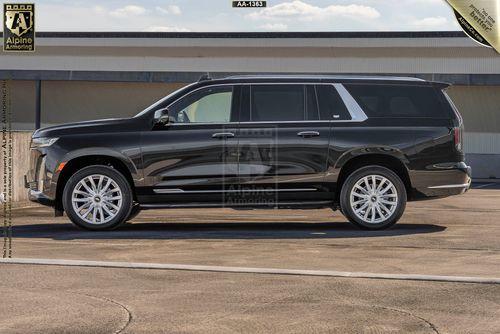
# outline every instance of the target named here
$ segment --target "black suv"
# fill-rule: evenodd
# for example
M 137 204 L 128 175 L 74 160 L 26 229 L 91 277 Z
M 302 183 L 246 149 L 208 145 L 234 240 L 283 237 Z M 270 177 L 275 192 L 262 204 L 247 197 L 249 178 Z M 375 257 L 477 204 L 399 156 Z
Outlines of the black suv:
M 31 200 L 54 207 L 56 214 L 66 213 L 76 225 L 93 230 L 112 229 L 133 218 L 141 209 L 230 207 L 237 208 L 339 208 L 349 221 L 362 228 L 375 230 L 390 227 L 402 216 L 407 201 L 463 194 L 470 186 L 470 169 L 464 162 L 462 147 L 463 123 L 460 115 L 444 91 L 448 84 L 411 78 L 379 77 L 292 76 L 241 76 L 213 80 L 206 77 L 167 96 L 132 118 L 93 121 L 50 127 L 36 131 L 31 142 L 31 170 L 25 178 Z

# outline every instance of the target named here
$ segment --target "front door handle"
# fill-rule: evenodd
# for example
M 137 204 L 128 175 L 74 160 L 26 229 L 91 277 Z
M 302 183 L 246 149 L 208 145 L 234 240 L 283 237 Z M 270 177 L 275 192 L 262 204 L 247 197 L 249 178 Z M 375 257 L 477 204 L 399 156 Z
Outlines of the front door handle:
M 222 139 L 231 138 L 235 137 L 234 133 L 228 132 L 222 132 L 218 133 L 214 133 L 212 136 L 212 138 L 218 139 Z
M 320 133 L 316 131 L 303 131 L 296 134 L 304 138 L 308 138 L 320 136 Z

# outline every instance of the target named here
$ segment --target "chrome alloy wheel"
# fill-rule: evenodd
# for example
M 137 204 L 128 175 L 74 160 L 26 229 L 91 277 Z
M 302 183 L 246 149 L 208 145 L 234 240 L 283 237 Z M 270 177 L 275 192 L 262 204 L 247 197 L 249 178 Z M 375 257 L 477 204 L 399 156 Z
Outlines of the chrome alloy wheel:
M 104 224 L 112 220 L 119 212 L 122 206 L 123 196 L 122 191 L 116 182 L 111 178 L 107 176 L 98 174 L 94 174 L 86 177 L 79 181 L 72 191 L 71 201 L 74 210 L 79 217 L 87 223 L 97 225 Z
M 357 217 L 367 223 L 374 224 L 381 223 L 387 220 L 396 210 L 398 202 L 398 195 L 395 185 L 388 179 L 380 175 L 368 175 L 357 181 L 351 191 L 350 196 L 350 206 Z

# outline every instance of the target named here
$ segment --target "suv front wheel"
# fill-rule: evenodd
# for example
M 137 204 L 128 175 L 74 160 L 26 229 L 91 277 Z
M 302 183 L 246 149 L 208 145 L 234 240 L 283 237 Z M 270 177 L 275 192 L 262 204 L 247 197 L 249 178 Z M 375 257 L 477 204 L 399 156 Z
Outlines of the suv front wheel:
M 350 222 L 363 229 L 376 230 L 388 228 L 397 222 L 402 215 L 405 209 L 407 198 L 406 189 L 400 177 L 388 168 L 377 166 L 367 166 L 359 169 L 350 174 L 343 185 L 340 196 L 340 203 L 342 212 Z
M 83 168 L 70 177 L 65 186 L 62 199 L 64 208 L 68 216 L 73 223 L 83 228 L 91 230 L 105 230 L 115 228 L 127 220 L 130 215 L 132 207 L 132 192 L 129 183 L 121 173 L 114 169 L 107 166 L 96 165 Z

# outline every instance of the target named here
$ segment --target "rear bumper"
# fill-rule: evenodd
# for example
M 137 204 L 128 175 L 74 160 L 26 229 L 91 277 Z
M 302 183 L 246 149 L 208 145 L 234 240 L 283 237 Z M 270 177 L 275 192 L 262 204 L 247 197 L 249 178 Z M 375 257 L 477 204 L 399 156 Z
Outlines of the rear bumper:
M 442 164 L 434 165 L 426 171 L 413 171 L 410 176 L 413 189 L 414 190 L 413 199 L 423 199 L 431 197 L 444 197 L 463 194 L 470 188 L 471 182 L 471 168 L 463 162 L 458 163 Z

